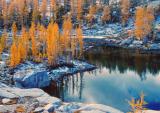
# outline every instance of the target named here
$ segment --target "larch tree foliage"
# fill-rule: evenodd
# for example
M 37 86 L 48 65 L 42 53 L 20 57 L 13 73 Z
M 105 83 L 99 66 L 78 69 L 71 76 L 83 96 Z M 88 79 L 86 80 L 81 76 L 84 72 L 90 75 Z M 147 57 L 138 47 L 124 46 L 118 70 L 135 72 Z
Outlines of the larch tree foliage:
M 146 9 L 145 16 L 145 22 L 143 23 L 146 23 L 145 26 L 146 31 L 145 29 L 146 33 L 145 35 L 148 35 L 153 29 L 153 22 L 155 18 L 154 17 L 154 9 L 150 6 L 149 5 Z
M 102 22 L 105 22 L 110 21 L 111 17 L 111 13 L 110 15 L 111 11 L 110 13 L 110 7 L 109 6 L 105 6 L 103 9 L 103 14 L 101 18 Z
M 1 41 L 0 39 L 1 45 L 3 50 L 7 48 L 7 39 L 8 35 L 6 29 L 3 31 L 3 33 L 1 37 Z
M 47 51 L 48 63 L 50 66 L 54 66 L 55 65 L 59 50 L 59 49 L 58 45 L 59 47 L 59 41 L 58 43 L 59 37 L 59 28 L 57 23 L 51 23 L 48 25 L 47 32 L 47 50 L 46 48 Z
M 53 26 L 51 22 L 48 26 L 47 31 L 47 50 L 46 48 L 47 52 L 48 64 L 51 65 L 53 65 L 54 56 L 54 52 L 53 47 L 54 44 L 52 36 L 52 26 Z
M 11 47 L 10 52 L 10 65 L 11 67 L 15 67 L 16 65 L 16 59 L 17 55 L 16 57 L 17 49 L 15 42 L 14 42 Z
M 83 32 L 81 28 L 82 27 L 78 27 L 76 30 L 76 35 L 77 37 L 80 50 L 79 54 L 80 52 L 79 56 L 80 58 L 83 53 Z
M 17 2 L 19 3 L 17 4 L 21 3 L 21 5 L 18 5 L 18 11 L 20 16 L 20 20 L 19 21 L 21 22 L 21 26 L 26 25 L 24 26 L 28 26 L 27 23 L 27 19 L 29 15 L 28 7 L 27 0 L 18 0 Z
M 152 25 L 154 18 L 154 12 L 152 8 L 148 7 L 147 8 L 145 7 L 137 7 L 136 11 L 135 20 L 135 34 L 136 38 L 140 40 L 142 39 L 149 34 L 150 34 L 150 33 L 152 30 Z
M 17 27 L 15 22 L 13 22 L 12 26 L 12 30 L 13 42 L 17 42 Z
M 28 55 L 29 51 L 29 45 L 30 47 L 29 39 L 29 35 L 25 27 L 22 27 L 22 31 L 20 32 L 22 32 L 21 37 L 23 41 L 24 45 L 26 49 L 26 55 Z
M 54 23 L 53 26 L 53 37 L 55 41 L 55 46 L 54 44 L 55 48 L 54 46 L 55 50 L 56 58 L 59 56 L 60 48 L 60 38 L 59 27 L 57 23 Z
M 76 57 L 77 55 L 77 44 L 78 42 L 75 34 L 74 37 L 73 35 L 70 41 L 71 41 L 71 48 L 72 58 Z
M 0 58 L 1 60 L 1 55 L 3 51 L 3 50 L 7 48 L 7 33 L 5 29 L 0 39 Z
M 71 35 L 73 26 L 70 18 L 68 18 L 64 20 L 63 27 L 63 34 L 64 42 L 63 40 L 64 44 L 64 51 L 66 52 L 71 50 Z M 67 63 L 69 61 L 70 57 L 70 55 L 66 55 L 67 59 Z
M 11 1 L 10 2 L 8 8 L 8 15 L 7 13 L 10 25 L 15 19 L 14 17 L 15 15 L 15 11 L 16 13 L 15 8 L 15 0 Z
M 70 41 L 71 37 L 72 29 L 73 28 L 72 23 L 70 18 L 68 18 L 64 20 L 63 27 L 63 33 L 65 42 L 64 43 L 65 48 L 68 49 L 70 48 Z
M 121 0 L 121 8 L 122 22 L 123 26 L 128 20 L 130 14 L 129 9 L 130 11 L 130 0 Z
M 91 5 L 89 9 L 89 15 L 88 13 L 87 18 L 88 22 L 92 24 L 92 22 L 94 18 L 94 16 L 96 13 L 97 12 L 96 5 Z
M 15 67 L 20 63 L 20 55 L 18 49 L 18 47 L 17 47 L 15 42 L 13 42 L 10 50 L 10 67 L 14 68 Z
M 2 16 L 4 23 L 4 27 L 7 28 L 8 22 L 8 6 L 6 2 L 6 0 L 1 0 L 2 6 Z
M 42 4 L 41 5 L 40 10 L 42 14 L 42 21 L 41 19 L 42 23 L 45 23 L 46 16 L 47 8 L 47 0 L 42 0 Z
M 50 8 L 51 12 L 50 10 L 50 15 L 54 16 L 51 18 L 55 18 L 53 19 L 56 20 L 57 10 L 57 5 L 56 7 L 57 3 L 56 5 L 56 0 L 50 0 Z
M 35 61 L 36 61 L 36 59 L 38 55 L 38 50 L 36 40 L 36 31 L 35 27 L 36 27 L 33 21 L 32 24 L 29 30 L 30 40 L 31 38 L 32 49 L 31 47 L 32 52 L 32 56 Z
M 3 49 L 1 42 L 0 43 L 0 61 L 2 59 L 2 55 Z
M 21 36 L 18 42 L 18 51 L 20 55 L 20 61 L 22 62 L 26 60 L 27 58 L 28 53 L 29 49 L 29 42 L 28 35 L 25 28 L 26 27 L 22 27 L 22 31 Z
M 19 58 L 20 62 L 22 62 L 26 60 L 27 55 L 27 51 L 25 45 L 24 39 L 21 37 L 18 41 L 18 48 L 17 46 L 18 50 L 18 54 L 20 55 Z
M 77 3 L 77 19 L 80 21 L 82 18 L 83 8 L 83 4 L 84 0 L 78 0 Z
M 75 3 L 76 5 L 75 0 L 70 0 L 70 5 L 71 11 L 70 11 L 73 17 L 74 15 L 75 17 L 76 9 L 75 11 L 76 8 Z
M 33 7 L 32 11 L 33 9 L 32 16 L 32 21 L 36 23 L 37 23 L 39 18 L 38 19 L 39 15 L 39 4 L 38 0 L 33 0 Z
M 137 7 L 136 11 L 135 20 L 135 34 L 136 38 L 140 40 L 141 39 L 144 37 L 144 15 L 145 17 L 144 13 L 145 11 L 143 7 Z
M 36 27 L 38 27 L 38 37 L 39 45 L 40 47 L 38 48 L 40 48 L 39 53 L 41 53 L 42 57 L 45 57 L 46 55 L 46 45 L 47 37 L 46 39 L 47 35 L 47 31 L 45 27 L 41 24 L 40 26 L 40 24 Z

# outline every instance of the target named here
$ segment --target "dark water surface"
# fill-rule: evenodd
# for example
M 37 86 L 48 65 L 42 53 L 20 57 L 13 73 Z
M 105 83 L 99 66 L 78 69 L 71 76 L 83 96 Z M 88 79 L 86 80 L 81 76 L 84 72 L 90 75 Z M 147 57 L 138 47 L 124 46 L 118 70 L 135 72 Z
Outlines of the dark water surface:
M 56 96 L 60 98 L 66 102 L 74 102 L 95 103 L 109 105 L 125 112 L 130 110 L 128 102 L 133 97 L 137 99 L 142 91 L 145 95 L 145 101 L 148 103 L 152 103 L 148 106 L 153 109 L 159 109 L 160 97 L 160 55 L 152 55 L 140 54 L 137 52 L 129 51 L 121 49 L 116 48 L 106 48 L 98 47 L 100 48 L 95 48 L 85 53 L 85 59 L 89 62 L 96 65 L 98 69 L 88 72 L 80 73 L 75 75 L 61 78 L 59 83 L 53 83 L 48 87 L 44 90 L 51 95 Z

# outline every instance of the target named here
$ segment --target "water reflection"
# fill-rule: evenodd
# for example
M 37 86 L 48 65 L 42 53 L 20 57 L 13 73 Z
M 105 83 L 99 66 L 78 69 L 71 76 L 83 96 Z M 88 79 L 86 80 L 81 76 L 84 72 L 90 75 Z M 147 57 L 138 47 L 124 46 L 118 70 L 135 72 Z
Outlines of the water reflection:
M 125 73 L 127 70 L 134 71 L 140 76 L 141 80 L 145 80 L 146 79 L 146 75 L 148 72 L 155 76 L 157 75 L 160 69 L 160 55 L 144 54 L 140 54 L 139 51 L 129 51 L 125 49 L 116 48 L 106 48 L 98 47 L 100 48 L 96 48 L 91 51 L 89 51 L 85 54 L 85 58 L 90 62 L 97 65 L 99 69 L 106 67 L 111 72 L 116 71 L 114 70 L 118 69 L 120 73 Z
M 80 101 L 82 98 L 82 93 L 84 85 L 83 82 L 84 84 L 83 79 L 83 73 L 80 73 L 74 76 L 65 77 L 61 78 L 60 82 L 53 81 L 49 87 L 44 88 L 45 91 L 49 93 L 49 94 L 57 97 L 62 99 L 64 101 L 72 101 L 76 98 L 78 98 Z M 72 95 L 72 98 L 68 99 L 68 95 L 69 96 Z
M 142 55 L 137 52 L 135 54 L 131 51 L 127 51 L 122 49 L 104 48 L 96 48 L 91 51 L 85 52 L 85 58 L 91 63 L 96 64 L 98 68 L 96 70 L 88 72 L 76 74 L 77 75 L 64 77 L 57 83 L 53 81 L 50 86 L 43 89 L 51 95 L 56 96 L 60 98 L 66 102 L 75 102 L 96 103 L 103 104 L 111 106 L 121 110 L 125 112 L 129 111 L 128 100 L 131 100 L 131 96 L 137 98 L 142 91 L 143 91 L 146 96 L 145 100 L 149 103 L 160 103 L 160 90 L 158 90 L 160 86 L 160 74 L 159 72 L 160 68 L 160 64 L 159 60 L 160 56 L 156 55 Z

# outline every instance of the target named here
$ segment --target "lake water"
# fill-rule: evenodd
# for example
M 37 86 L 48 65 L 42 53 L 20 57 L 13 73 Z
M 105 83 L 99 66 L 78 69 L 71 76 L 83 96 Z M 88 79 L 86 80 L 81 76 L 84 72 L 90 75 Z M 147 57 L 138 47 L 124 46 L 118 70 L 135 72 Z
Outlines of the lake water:
M 98 69 L 88 72 L 80 73 L 73 76 L 69 76 L 61 78 L 60 82 L 58 83 L 53 82 L 49 87 L 45 88 L 45 91 L 52 95 L 60 98 L 66 102 L 74 102 L 93 103 L 104 104 L 118 109 L 125 112 L 130 111 L 130 108 L 128 102 L 133 97 L 138 98 L 142 91 L 145 95 L 145 101 L 150 104 L 147 106 L 152 109 L 160 109 L 159 102 L 160 104 L 160 72 L 159 74 L 160 68 L 160 55 L 149 55 L 141 54 L 137 51 L 128 51 L 123 49 L 113 48 L 106 48 L 98 47 L 100 48 L 95 48 L 85 53 L 85 59 L 89 62 L 96 65 Z

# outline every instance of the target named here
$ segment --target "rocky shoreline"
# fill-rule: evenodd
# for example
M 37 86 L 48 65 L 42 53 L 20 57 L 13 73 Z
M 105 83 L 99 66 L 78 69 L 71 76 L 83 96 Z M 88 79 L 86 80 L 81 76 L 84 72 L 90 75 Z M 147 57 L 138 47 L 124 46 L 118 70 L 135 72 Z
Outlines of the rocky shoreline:
M 125 49 L 133 51 L 137 51 L 142 54 L 160 54 L 160 43 L 158 42 L 149 41 L 146 43 L 143 42 L 145 41 L 137 40 L 136 39 L 132 37 L 124 39 L 114 38 L 98 37 L 94 36 L 92 39 L 92 36 L 84 36 L 85 38 L 84 37 L 85 47 L 85 51 L 86 51 L 94 47 L 102 46 L 107 47 L 112 47 Z
M 1 77 L 0 82 L 4 83 L 8 85 L 15 86 L 21 88 L 42 88 L 47 86 L 51 83 L 52 79 L 54 81 L 58 81 L 59 79 L 60 78 L 67 75 L 72 75 L 76 73 L 92 70 L 96 68 L 95 66 L 84 61 L 77 60 L 73 60 L 72 63 L 72 65 L 67 65 L 63 62 L 64 64 L 52 69 L 48 69 L 47 67 L 47 63 L 46 62 L 40 63 L 35 63 L 31 61 L 27 61 L 21 64 L 15 68 L 13 69 L 9 69 L 4 62 L 0 64 L 1 67 L 0 74 L 1 72 L 0 79 Z
M 10 87 L 2 83 L 0 83 L 0 112 L 5 113 L 23 112 L 28 113 L 32 113 L 30 112 L 37 113 L 54 113 L 52 112 L 61 113 L 90 113 L 88 112 L 97 113 L 107 113 L 105 112 L 114 113 L 122 113 L 121 111 L 111 107 L 103 105 L 97 104 L 91 104 L 73 103 L 67 103 L 63 102 L 59 99 L 55 97 L 52 97 L 50 96 L 40 89 L 35 88 L 29 89 L 22 89 L 15 87 Z

